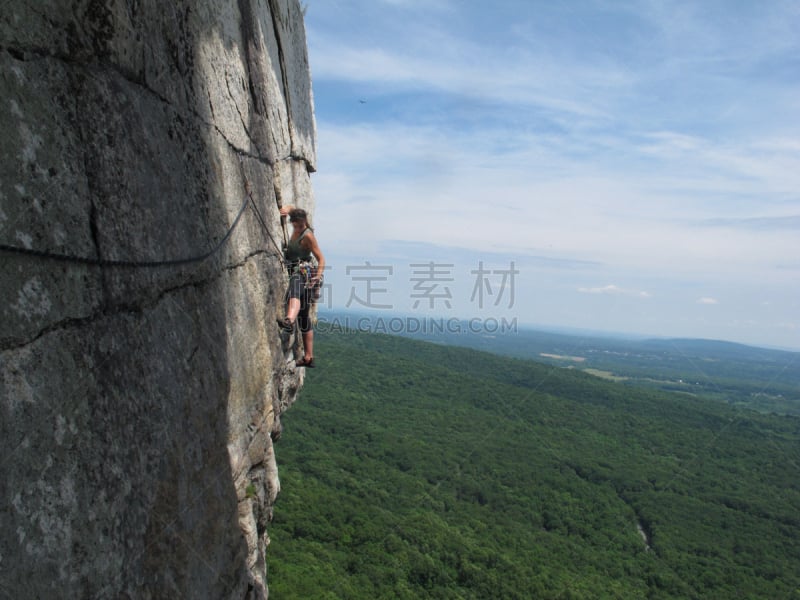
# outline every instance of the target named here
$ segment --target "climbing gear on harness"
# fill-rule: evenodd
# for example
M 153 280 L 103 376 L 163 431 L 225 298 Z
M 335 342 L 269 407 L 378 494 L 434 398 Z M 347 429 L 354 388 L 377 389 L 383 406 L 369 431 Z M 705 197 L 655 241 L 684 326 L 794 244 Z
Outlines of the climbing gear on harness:
M 310 261 L 302 261 L 296 264 L 292 272 L 298 274 L 303 278 L 306 288 L 308 288 L 311 279 L 314 275 L 316 270 Z
M 320 298 L 323 279 L 323 275 L 317 276 L 318 269 L 311 261 L 302 261 L 291 264 L 289 273 L 291 277 L 298 277 L 303 288 L 297 288 L 299 293 L 300 289 L 305 290 L 304 297 L 310 303 L 314 303 Z

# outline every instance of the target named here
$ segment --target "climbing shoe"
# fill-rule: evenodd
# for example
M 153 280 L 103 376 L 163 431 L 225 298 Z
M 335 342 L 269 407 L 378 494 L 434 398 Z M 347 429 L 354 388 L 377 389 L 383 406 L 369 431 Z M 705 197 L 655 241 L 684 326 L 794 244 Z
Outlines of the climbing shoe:
M 309 359 L 302 358 L 295 363 L 296 367 L 302 367 L 315 368 L 314 360 L 313 357 Z

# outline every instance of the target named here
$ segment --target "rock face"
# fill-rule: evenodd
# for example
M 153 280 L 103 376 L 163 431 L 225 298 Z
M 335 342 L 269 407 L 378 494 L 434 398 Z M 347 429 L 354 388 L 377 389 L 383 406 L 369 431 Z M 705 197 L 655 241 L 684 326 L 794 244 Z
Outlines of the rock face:
M 303 376 L 293 367 L 293 348 L 280 338 L 275 318 L 282 315 L 286 278 L 278 254 L 282 236 L 278 207 L 285 202 L 314 211 L 309 175 L 315 168 L 315 130 L 302 10 L 297 0 L 8 0 L 0 6 L 0 244 L 106 261 L 150 262 L 210 256 L 178 265 L 97 265 L 0 251 L 0 598 L 266 598 L 266 527 L 279 486 L 272 441 L 280 431 L 280 414 L 293 402 Z M 248 182 L 254 203 L 246 203 Z

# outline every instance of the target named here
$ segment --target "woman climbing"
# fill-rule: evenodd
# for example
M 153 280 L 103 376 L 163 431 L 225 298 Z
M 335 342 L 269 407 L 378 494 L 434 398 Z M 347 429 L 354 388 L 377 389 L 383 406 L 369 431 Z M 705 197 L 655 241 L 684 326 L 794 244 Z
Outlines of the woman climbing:
M 296 321 L 302 333 L 304 354 L 301 360 L 296 361 L 296 366 L 314 368 L 313 341 L 314 334 L 309 312 L 321 284 L 325 261 L 312 229 L 309 225 L 306 211 L 288 205 L 280 208 L 280 214 L 288 217 L 294 229 L 285 251 L 285 257 L 290 276 L 286 317 L 277 321 L 284 331 L 292 332 Z M 312 254 L 318 263 L 315 270 L 311 260 Z

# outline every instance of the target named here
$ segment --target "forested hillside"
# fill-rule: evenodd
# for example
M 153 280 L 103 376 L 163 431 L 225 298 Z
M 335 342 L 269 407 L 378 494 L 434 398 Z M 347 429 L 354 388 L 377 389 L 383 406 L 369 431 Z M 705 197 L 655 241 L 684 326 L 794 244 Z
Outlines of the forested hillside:
M 277 598 L 800 598 L 800 418 L 763 415 L 679 394 L 630 387 L 548 365 L 388 336 L 344 333 L 318 336 L 318 368 L 308 373 L 301 399 L 283 419 L 288 433 L 276 448 L 281 464 L 281 488 L 267 556 L 271 595 Z
M 681 392 L 763 412 L 800 416 L 800 352 L 762 348 L 721 341 L 688 339 L 647 339 L 574 332 L 570 334 L 512 326 L 504 331 L 499 328 L 495 334 L 471 331 L 469 321 L 426 321 L 411 319 L 407 328 L 386 329 L 386 319 L 364 315 L 352 317 L 344 313 L 331 313 L 320 324 L 320 328 L 333 333 L 342 333 L 345 328 L 341 325 L 351 323 L 373 332 L 392 333 L 441 344 L 459 346 L 580 370 L 629 385 Z M 389 318 L 388 323 L 402 320 Z

